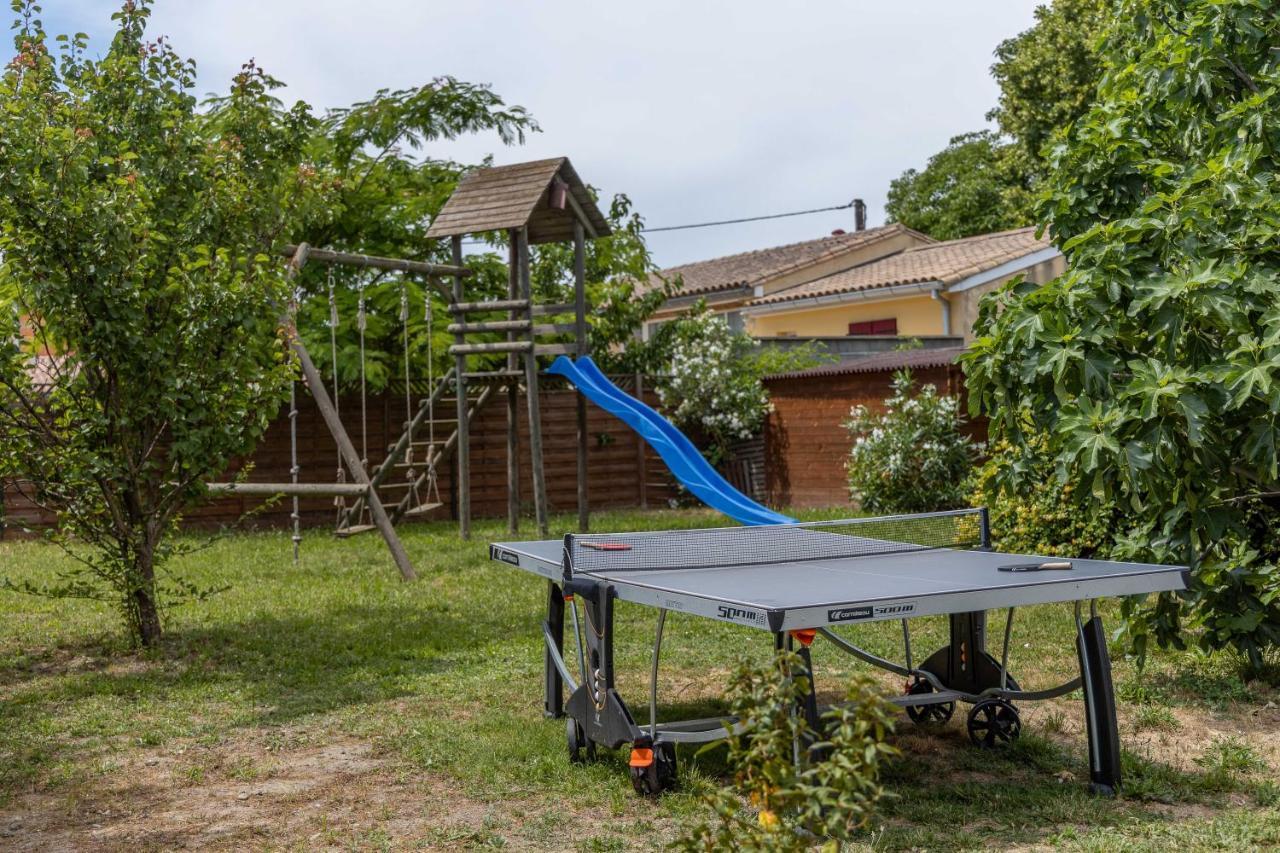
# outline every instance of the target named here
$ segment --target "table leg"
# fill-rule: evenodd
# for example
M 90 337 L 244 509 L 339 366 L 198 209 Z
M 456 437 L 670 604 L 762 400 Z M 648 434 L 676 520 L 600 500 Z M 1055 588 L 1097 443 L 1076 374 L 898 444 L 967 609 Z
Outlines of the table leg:
M 816 735 L 819 731 L 820 722 L 816 696 L 816 685 L 810 647 L 806 644 L 801 644 L 797 651 L 803 663 L 804 669 L 801 674 L 808 680 L 808 689 L 802 701 L 803 711 L 806 721 Z
M 547 649 L 544 653 L 545 687 L 544 713 L 546 717 L 558 719 L 564 717 L 564 705 L 563 680 L 553 660 L 551 650 Z M 548 581 L 548 613 L 546 626 L 555 643 L 558 653 L 563 654 L 565 603 L 562 589 L 554 582 Z
M 1110 796 L 1119 792 L 1121 781 L 1121 756 L 1112 677 L 1104 627 L 1101 619 L 1094 608 L 1088 621 L 1080 620 L 1080 604 L 1076 604 L 1077 646 L 1085 704 L 1090 766 L 1090 789 L 1093 793 Z

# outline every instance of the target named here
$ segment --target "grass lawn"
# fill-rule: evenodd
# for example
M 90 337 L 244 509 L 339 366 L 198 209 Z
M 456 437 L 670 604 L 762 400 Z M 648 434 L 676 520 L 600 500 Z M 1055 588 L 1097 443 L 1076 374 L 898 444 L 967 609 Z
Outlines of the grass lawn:
M 286 533 L 233 536 L 181 561 L 182 574 L 206 585 L 230 585 L 224 593 L 171 611 L 164 648 L 148 655 L 125 648 L 112 611 L 92 602 L 43 600 L 0 591 L 0 849 L 381 848 L 652 849 L 703 813 L 699 796 L 719 783 L 720 755 L 681 751 L 681 789 L 652 803 L 633 795 L 625 770 L 625 750 L 584 768 L 566 762 L 563 722 L 542 719 L 540 697 L 542 582 L 487 561 L 486 541 L 504 536 L 498 523 L 480 523 L 468 544 L 448 524 L 408 526 L 402 534 L 422 579 L 402 584 L 378 538 L 336 541 L 320 530 L 307 536 L 300 565 L 293 565 Z M 868 849 L 1008 847 L 1098 850 L 1259 849 L 1280 845 L 1280 690 L 1241 682 L 1229 659 L 1159 652 L 1141 675 L 1128 661 L 1115 660 L 1127 778 L 1125 797 L 1105 801 L 1087 796 L 1082 703 L 1075 697 L 1024 706 L 1024 737 L 1011 750 L 986 754 L 968 746 L 961 709 L 944 730 L 924 733 L 903 719 L 896 741 L 904 753 L 884 779 L 894 794 L 862 841 Z M 665 706 L 670 713 L 716 713 L 716 696 L 736 660 L 770 653 L 768 634 L 671 614 L 664 650 Z M 1026 687 L 1044 686 L 1075 671 L 1070 607 L 1053 605 L 1019 612 L 1010 668 Z M 654 613 L 621 604 L 618 658 L 622 694 L 641 713 Z M 0 577 L 42 579 L 69 565 L 59 551 L 38 543 L 2 543 Z M 698 511 L 597 514 L 595 528 L 620 530 L 720 524 L 720 516 Z M 815 644 L 820 689 L 835 693 L 854 662 Z M 853 629 L 871 650 L 900 658 L 896 622 Z M 944 619 L 918 620 L 917 653 L 944 643 Z M 900 679 L 884 676 L 886 689 L 902 690 Z

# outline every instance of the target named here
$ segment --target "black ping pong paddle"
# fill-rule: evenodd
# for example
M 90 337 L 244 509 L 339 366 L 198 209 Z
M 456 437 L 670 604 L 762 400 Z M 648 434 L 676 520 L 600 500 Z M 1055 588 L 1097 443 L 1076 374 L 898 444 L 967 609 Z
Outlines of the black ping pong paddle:
M 1037 563 L 1015 564 L 1011 565 L 999 566 L 998 570 L 1004 572 L 1026 572 L 1060 570 L 1072 570 L 1073 564 L 1068 561 L 1047 561 L 1049 562 Z

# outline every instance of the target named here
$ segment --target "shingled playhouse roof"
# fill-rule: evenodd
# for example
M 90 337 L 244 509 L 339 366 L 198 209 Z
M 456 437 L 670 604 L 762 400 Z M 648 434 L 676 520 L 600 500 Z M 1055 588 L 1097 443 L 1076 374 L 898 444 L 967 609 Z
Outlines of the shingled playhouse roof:
M 427 231 L 427 237 L 439 238 L 527 227 L 530 244 L 568 241 L 572 239 L 576 207 L 585 219 L 584 224 L 588 238 L 607 236 L 611 233 L 608 223 L 567 158 L 558 158 L 479 169 L 464 176 Z M 569 196 L 561 209 L 552 206 L 552 189 L 557 180 L 566 183 Z

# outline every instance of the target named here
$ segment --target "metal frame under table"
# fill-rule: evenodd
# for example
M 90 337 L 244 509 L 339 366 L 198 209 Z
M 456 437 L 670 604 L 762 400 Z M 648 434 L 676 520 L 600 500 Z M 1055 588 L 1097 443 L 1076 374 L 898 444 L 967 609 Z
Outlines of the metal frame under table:
M 707 743 L 730 735 L 723 718 L 661 722 L 657 720 L 659 663 L 667 612 L 683 612 L 766 631 L 777 646 L 796 649 L 808 670 L 810 691 L 801 709 L 816 728 L 819 719 L 810 646 L 816 637 L 866 663 L 909 678 L 907 694 L 890 699 L 918 723 L 946 723 L 960 701 L 973 705 L 966 724 L 972 741 L 988 747 L 1015 739 L 1021 730 L 1015 701 L 1039 701 L 1083 690 L 1089 750 L 1091 790 L 1108 795 L 1118 790 L 1121 780 L 1119 739 L 1105 631 L 1096 607 L 1096 599 L 1186 589 L 1185 567 L 1073 559 L 1070 570 L 1004 572 L 1000 566 L 1038 564 L 1062 559 L 993 553 L 986 509 L 784 525 L 614 534 L 568 534 L 561 540 L 491 544 L 490 558 L 548 579 L 545 643 L 545 714 L 565 718 L 571 759 L 604 747 L 632 746 L 631 777 L 638 792 L 655 794 L 675 781 L 675 743 Z M 1026 690 L 1008 672 L 1008 654 L 1016 606 L 1074 601 L 1079 676 L 1055 687 Z M 648 723 L 638 724 L 614 686 L 614 600 L 643 604 L 658 609 L 651 661 Z M 900 619 L 905 663 L 899 664 L 869 652 L 833 630 L 835 626 Z M 914 617 L 947 614 L 951 641 L 918 664 L 913 659 L 909 622 Z M 1001 656 L 997 661 L 987 650 L 987 610 L 1007 608 Z M 571 673 L 564 651 L 566 604 L 572 621 L 578 677 Z

